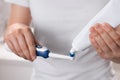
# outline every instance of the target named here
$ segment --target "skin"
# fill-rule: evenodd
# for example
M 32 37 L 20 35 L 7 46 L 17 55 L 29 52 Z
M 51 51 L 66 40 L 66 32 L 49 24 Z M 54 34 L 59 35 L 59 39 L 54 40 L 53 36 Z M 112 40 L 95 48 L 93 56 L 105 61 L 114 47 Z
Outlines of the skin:
M 20 6 L 13 4 L 12 3 L 10 17 L 8 23 L 8 24 L 4 37 L 4 39 L 10 49 L 17 55 L 24 58 L 25 59 L 32 61 L 36 58 L 35 51 L 35 49 L 36 41 L 32 32 L 29 26 L 31 20 L 31 16 L 29 8 Z
M 8 25 L 4 36 L 4 39 L 8 46 L 15 54 L 28 60 L 32 61 L 36 58 L 35 51 L 35 46 L 37 43 L 31 30 L 29 26 L 31 20 L 31 16 L 29 8 L 20 6 L 18 5 L 12 4 L 11 9 L 10 19 L 9 17 Z M 98 55 L 104 59 L 111 60 L 117 63 L 120 63 L 120 26 L 119 26 L 116 28 L 112 28 L 112 26 L 111 25 L 107 23 L 103 23 L 103 24 L 98 23 L 94 25 L 90 29 L 90 33 L 89 38 L 93 46 L 96 50 L 98 53 Z
M 103 24 L 98 23 L 91 27 L 90 29 L 90 33 L 89 37 L 91 42 L 93 46 L 96 50 L 97 51 L 99 56 L 100 56 L 104 59 L 111 60 L 117 63 L 120 63 L 120 26 L 115 27 L 117 28 L 112 28 L 112 26 L 108 23 L 101 23 Z

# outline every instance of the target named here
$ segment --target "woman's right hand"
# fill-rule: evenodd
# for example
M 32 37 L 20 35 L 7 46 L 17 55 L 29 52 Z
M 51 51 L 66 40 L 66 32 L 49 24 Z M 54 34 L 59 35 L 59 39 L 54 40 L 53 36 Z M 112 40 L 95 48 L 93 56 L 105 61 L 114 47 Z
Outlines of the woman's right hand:
M 18 23 L 14 24 L 10 26 L 8 26 L 5 32 L 4 39 L 10 49 L 17 55 L 24 58 L 25 59 L 32 61 L 36 58 L 36 50 L 35 45 L 36 47 L 36 42 L 33 34 L 29 26 L 24 25 L 24 24 L 23 24 Z

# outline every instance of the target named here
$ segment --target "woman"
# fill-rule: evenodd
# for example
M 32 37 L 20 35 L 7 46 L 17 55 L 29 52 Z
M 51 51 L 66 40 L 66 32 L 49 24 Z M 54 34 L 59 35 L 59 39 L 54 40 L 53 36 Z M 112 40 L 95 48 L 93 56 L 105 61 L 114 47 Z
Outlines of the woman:
M 91 34 L 90 35 L 90 40 L 93 46 L 80 53 L 78 53 L 77 58 L 75 61 L 71 61 L 58 59 L 48 58 L 50 59 L 44 59 L 40 57 L 36 57 L 35 52 L 35 45 L 37 44 L 38 40 L 45 46 L 46 46 L 52 51 L 62 54 L 67 54 L 71 47 L 71 43 L 74 38 L 90 19 L 96 15 L 98 11 L 102 9 L 108 2 L 110 0 L 91 0 L 90 2 L 87 0 L 55 0 L 57 1 L 49 0 L 5 0 L 12 3 L 11 10 L 10 18 L 8 24 L 5 35 L 5 41 L 9 47 L 15 54 L 28 60 L 29 60 L 33 61 L 34 67 L 34 71 L 32 76 L 32 80 L 89 80 L 114 80 L 114 75 L 111 71 L 110 61 L 118 62 L 119 64 L 120 60 L 120 53 L 119 52 L 120 48 L 116 46 L 116 41 L 118 45 L 119 43 L 120 45 L 119 36 L 120 38 L 119 30 L 120 32 L 119 26 L 115 29 L 111 27 L 112 26 L 107 23 L 99 24 L 92 25 L 94 26 L 90 29 Z M 30 29 L 29 25 L 32 19 L 32 23 L 33 22 L 35 30 L 35 35 L 33 35 Z M 112 41 L 110 42 L 114 45 L 110 45 L 110 49 L 108 48 L 107 41 Z M 104 54 L 105 52 L 109 53 L 111 54 Z M 106 39 L 104 42 L 102 39 Z M 98 44 L 99 42 L 103 44 Z M 104 48 L 101 46 L 105 46 Z M 102 33 L 104 32 L 105 34 Z M 101 52 L 102 49 L 102 54 Z

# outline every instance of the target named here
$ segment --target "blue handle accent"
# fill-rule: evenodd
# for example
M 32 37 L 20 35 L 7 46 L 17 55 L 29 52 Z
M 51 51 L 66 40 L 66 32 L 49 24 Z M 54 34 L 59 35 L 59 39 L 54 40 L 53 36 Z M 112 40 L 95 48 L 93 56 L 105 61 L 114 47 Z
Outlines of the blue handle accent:
M 46 48 L 47 49 L 42 49 L 44 48 L 38 45 L 36 47 L 36 55 L 39 56 L 43 57 L 44 58 L 48 58 L 49 56 L 50 51 Z

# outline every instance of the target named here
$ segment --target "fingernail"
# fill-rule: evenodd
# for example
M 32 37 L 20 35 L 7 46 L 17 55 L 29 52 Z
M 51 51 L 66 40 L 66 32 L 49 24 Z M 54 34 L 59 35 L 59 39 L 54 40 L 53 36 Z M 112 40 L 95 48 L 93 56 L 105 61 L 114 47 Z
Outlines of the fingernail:
M 93 35 L 91 33 L 90 35 L 90 39 L 93 39 Z
M 100 27 L 102 26 L 96 26 L 95 28 L 98 32 L 102 32 L 104 30 Z
M 95 36 L 97 36 L 97 32 L 93 26 L 92 28 L 90 28 L 91 35 L 94 37 Z
M 95 42 L 94 38 L 91 38 L 91 41 L 94 42 Z
M 90 30 L 90 32 L 94 32 L 95 31 L 93 27 L 91 27 Z
M 110 29 L 107 25 L 103 24 L 103 29 L 104 27 L 105 31 L 109 32 L 110 30 Z
M 93 37 L 96 37 L 98 35 L 97 31 L 94 31 L 92 34 Z
M 37 57 L 34 56 L 32 56 L 32 60 L 33 60 Z

